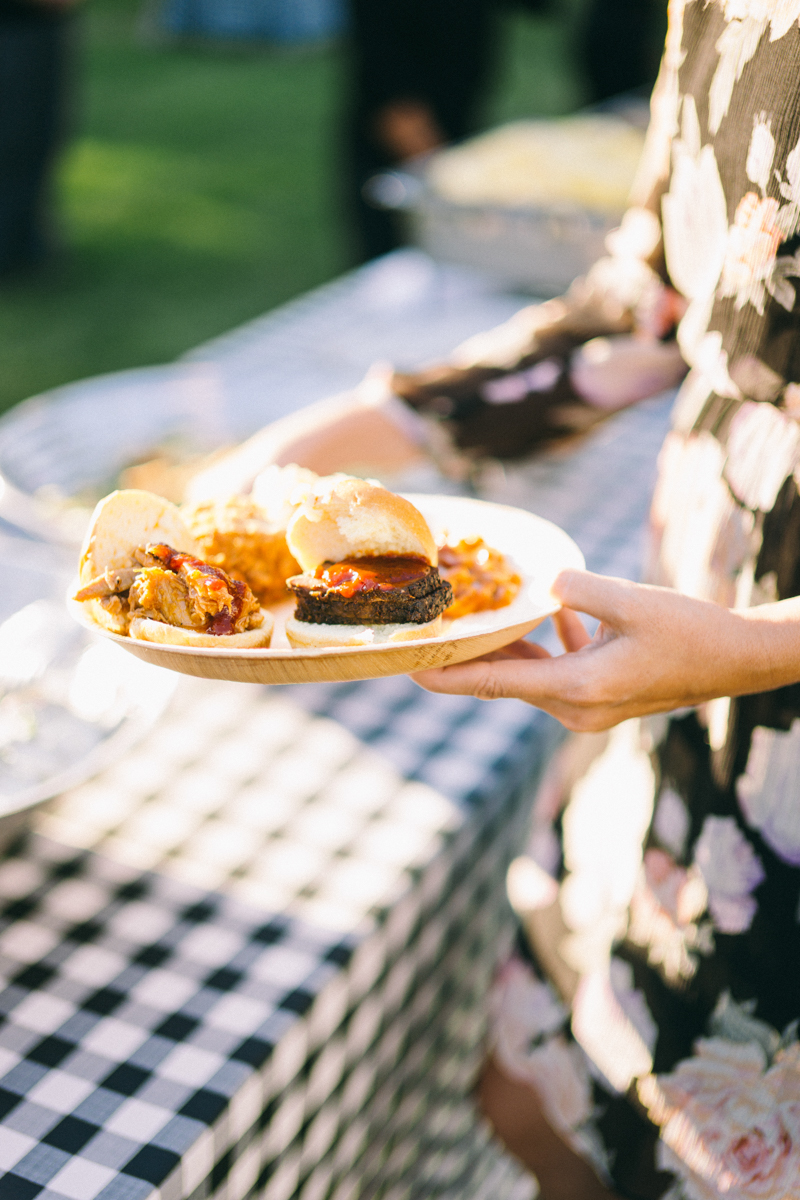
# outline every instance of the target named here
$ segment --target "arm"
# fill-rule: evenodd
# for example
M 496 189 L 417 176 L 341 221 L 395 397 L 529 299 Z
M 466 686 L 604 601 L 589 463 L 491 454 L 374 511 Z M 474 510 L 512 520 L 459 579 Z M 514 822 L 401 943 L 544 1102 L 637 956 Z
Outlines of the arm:
M 391 473 L 413 465 L 422 458 L 422 451 L 399 421 L 393 417 L 384 374 L 371 375 L 352 392 L 322 400 L 265 427 L 220 460 L 194 477 L 188 486 L 186 498 L 193 502 L 249 491 L 257 474 L 267 466 L 294 463 L 324 475 L 339 471 L 349 471 L 356 474 Z
M 372 372 L 350 396 L 330 398 L 265 428 L 215 467 L 199 476 L 191 487 L 190 498 L 247 490 L 256 474 L 267 465 L 294 462 L 323 473 L 358 468 L 367 473 L 399 470 L 431 451 L 444 469 L 466 475 L 474 461 L 485 457 L 520 458 L 549 443 L 589 428 L 613 411 L 678 384 L 686 369 L 677 347 L 669 338 L 682 314 L 682 301 L 665 280 L 658 209 L 663 180 L 664 145 L 669 159 L 669 120 L 655 120 L 651 127 L 643 161 L 645 178 L 635 186 L 633 204 L 608 242 L 610 254 L 573 284 L 566 296 L 523 309 L 503 325 L 472 338 L 455 349 L 449 361 L 416 373 Z M 531 371 L 541 363 L 545 370 L 533 379 Z M 368 17 L 371 6 L 359 6 Z
M 523 640 L 482 659 L 416 674 L 415 680 L 429 690 L 492 699 L 514 696 L 548 712 L 572 730 L 604 730 L 628 718 L 695 705 L 714 698 L 768 691 L 800 681 L 800 597 L 745 610 L 732 610 L 666 589 L 643 586 L 579 571 L 565 571 L 557 579 L 552 593 L 564 606 L 554 619 L 566 654 L 553 658 L 544 649 Z M 578 610 L 600 619 L 601 624 L 591 640 L 577 615 Z

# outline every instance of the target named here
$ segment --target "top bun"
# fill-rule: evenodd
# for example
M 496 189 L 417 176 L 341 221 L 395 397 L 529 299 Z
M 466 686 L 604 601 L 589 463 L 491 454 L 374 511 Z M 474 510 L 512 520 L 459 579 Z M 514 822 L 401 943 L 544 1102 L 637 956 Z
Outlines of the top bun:
M 261 508 L 268 520 L 273 521 L 278 528 L 285 530 L 296 510 L 312 496 L 326 494 L 338 483 L 354 477 L 341 473 L 321 476 L 310 470 L 292 463 L 282 467 L 275 465 L 267 466 L 254 480 L 251 495 L 252 500 Z
M 289 523 L 286 536 L 289 548 L 304 572 L 312 572 L 324 561 L 339 562 L 346 558 L 386 555 L 418 555 L 435 567 L 438 562 L 436 543 L 423 516 L 410 502 L 378 485 L 363 480 L 346 478 L 321 495 L 310 495 Z
M 80 564 L 80 581 L 83 586 L 108 570 L 138 566 L 132 552 L 148 543 L 166 543 L 181 552 L 200 557 L 200 550 L 185 524 L 176 506 L 164 498 L 143 490 L 130 489 L 115 491 L 99 502 L 94 511 L 82 549 Z

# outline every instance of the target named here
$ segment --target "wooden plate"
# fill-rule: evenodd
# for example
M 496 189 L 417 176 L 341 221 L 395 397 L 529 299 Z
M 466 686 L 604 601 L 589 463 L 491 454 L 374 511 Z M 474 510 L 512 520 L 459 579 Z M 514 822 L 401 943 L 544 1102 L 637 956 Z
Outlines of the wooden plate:
M 234 650 L 161 645 L 109 633 L 86 618 L 79 603 L 71 606 L 82 623 L 147 662 L 183 673 L 212 679 L 269 684 L 356 680 L 411 672 L 467 660 L 499 648 L 527 634 L 559 608 L 548 590 L 562 568 L 584 568 L 583 555 L 570 537 L 552 523 L 522 510 L 467 498 L 443 496 L 408 495 L 427 520 L 439 545 L 477 535 L 512 559 L 524 582 L 514 602 L 505 608 L 464 617 L 448 623 L 438 637 L 409 642 L 371 646 L 293 650 L 284 636 L 284 621 L 294 608 L 293 601 L 273 609 L 276 622 L 270 649 Z

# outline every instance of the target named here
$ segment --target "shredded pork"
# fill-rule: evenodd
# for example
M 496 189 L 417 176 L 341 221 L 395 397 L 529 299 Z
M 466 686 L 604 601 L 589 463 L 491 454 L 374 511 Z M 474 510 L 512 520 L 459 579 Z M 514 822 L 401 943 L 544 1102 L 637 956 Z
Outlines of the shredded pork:
M 162 544 L 150 544 L 135 551 L 136 568 L 110 569 L 87 584 L 76 593 L 76 601 L 98 600 L 107 618 L 104 623 L 126 633 L 131 617 L 150 618 L 170 625 L 222 635 L 242 632 L 262 625 L 263 618 L 258 601 L 246 583 L 232 578 L 219 568 Z

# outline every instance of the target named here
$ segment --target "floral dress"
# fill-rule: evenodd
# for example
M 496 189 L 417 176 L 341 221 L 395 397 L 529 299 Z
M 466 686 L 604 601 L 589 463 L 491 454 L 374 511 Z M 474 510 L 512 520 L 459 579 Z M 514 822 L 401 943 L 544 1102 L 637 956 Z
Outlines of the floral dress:
M 496 990 L 495 1051 L 508 1070 L 536 1084 L 553 1125 L 597 1166 L 620 1194 L 640 1200 L 800 1200 L 800 684 L 618 727 L 604 739 L 561 810 L 545 787 L 534 814 L 538 863 L 526 867 L 532 965 L 509 963 Z M 435 418 L 434 452 L 459 456 L 476 472 L 487 457 L 511 457 L 599 418 L 573 391 L 566 365 L 574 348 L 591 335 L 647 327 L 669 337 L 671 322 L 689 372 L 679 392 L 653 506 L 650 580 L 730 606 L 748 607 L 800 593 L 800 0 L 671 0 L 668 38 L 634 204 L 603 261 L 564 299 L 525 312 L 493 340 L 470 346 L 456 365 L 417 376 L 396 376 L 396 390 L 417 412 Z

